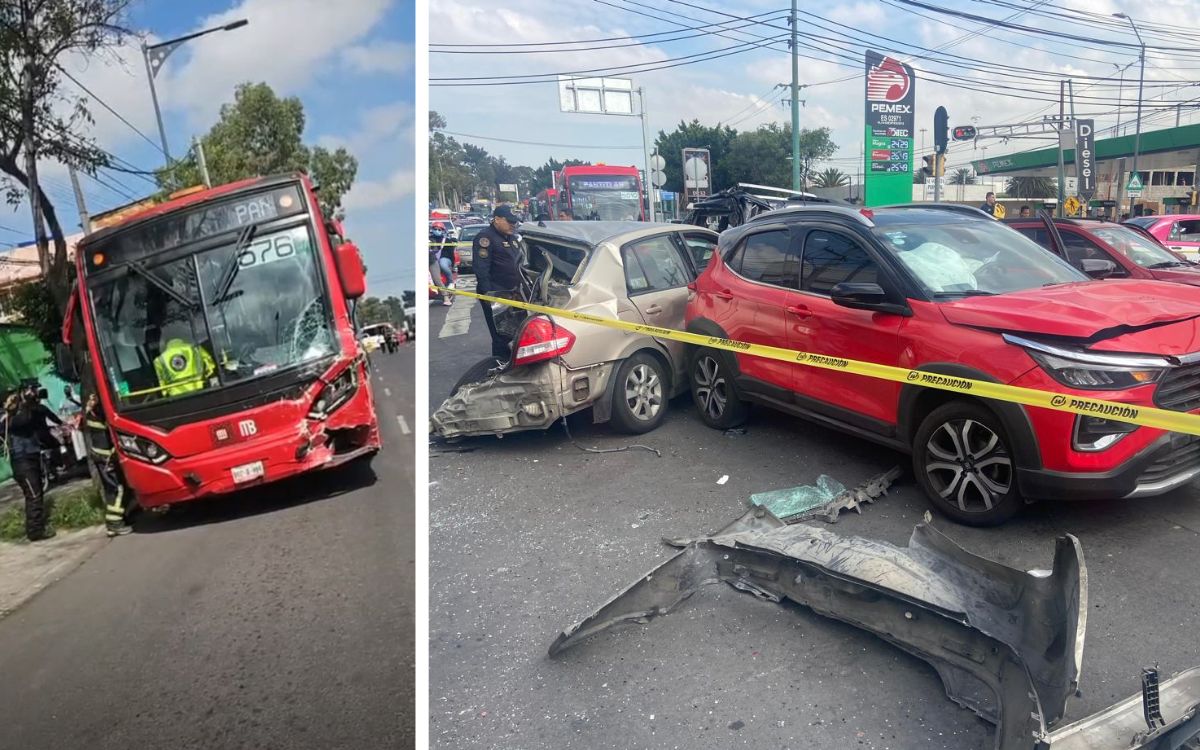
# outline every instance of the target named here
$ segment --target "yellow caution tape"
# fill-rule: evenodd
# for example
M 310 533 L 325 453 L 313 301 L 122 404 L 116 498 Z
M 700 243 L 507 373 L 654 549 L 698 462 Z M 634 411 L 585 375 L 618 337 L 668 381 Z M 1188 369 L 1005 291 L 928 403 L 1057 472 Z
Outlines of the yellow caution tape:
M 903 383 L 1094 417 L 1200 436 L 1200 415 L 1020 387 L 832 356 L 739 341 L 607 318 L 462 290 L 435 286 L 434 290 L 502 304 L 532 312 L 705 347 Z

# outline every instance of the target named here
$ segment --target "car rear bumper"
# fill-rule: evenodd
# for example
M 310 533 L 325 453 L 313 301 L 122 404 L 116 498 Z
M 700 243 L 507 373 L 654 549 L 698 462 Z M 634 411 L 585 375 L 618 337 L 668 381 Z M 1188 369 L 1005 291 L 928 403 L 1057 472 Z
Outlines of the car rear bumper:
M 430 433 L 445 438 L 493 435 L 529 430 L 546 429 L 559 419 L 594 405 L 605 393 L 614 369 L 614 363 L 610 362 L 572 370 L 556 360 L 508 369 L 491 375 L 481 382 L 464 385 L 442 403 L 430 418 Z
M 1041 469 L 1018 469 L 1018 479 L 1022 494 L 1029 499 L 1079 500 L 1124 498 L 1131 499 L 1160 495 L 1185 485 L 1200 476 L 1200 437 L 1171 433 L 1160 437 L 1129 460 L 1114 469 L 1103 472 L 1064 472 Z
M 369 387 L 360 387 L 354 396 L 326 420 L 302 419 L 293 432 L 274 434 L 186 457 L 172 458 L 159 466 L 122 456 L 121 465 L 126 483 L 133 491 L 140 506 L 148 508 L 188 501 L 229 493 L 317 470 L 334 467 L 359 457 L 377 452 L 382 445 L 374 410 L 373 398 Z M 233 469 L 262 461 L 262 476 L 243 482 L 234 482 Z

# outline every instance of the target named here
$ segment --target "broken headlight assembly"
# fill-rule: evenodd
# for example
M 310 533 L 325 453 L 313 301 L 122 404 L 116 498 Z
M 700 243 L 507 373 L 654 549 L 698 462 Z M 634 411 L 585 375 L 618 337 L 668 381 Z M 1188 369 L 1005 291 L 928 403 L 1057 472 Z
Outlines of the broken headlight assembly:
M 1037 364 L 1058 382 L 1070 387 L 1083 390 L 1120 390 L 1155 383 L 1173 364 L 1165 358 L 1153 356 L 1100 353 L 1068 349 L 1007 334 L 1003 336 L 1007 342 L 1022 347 Z
M 139 436 L 118 432 L 117 436 L 118 444 L 123 452 L 130 457 L 156 465 L 163 463 L 171 457 L 168 452 L 152 440 Z
M 949 699 L 996 725 L 995 750 L 1173 750 L 1194 746 L 1200 734 L 1200 668 L 1188 669 L 1160 682 L 1157 668 L 1130 673 L 1131 688 L 1141 682 L 1141 694 L 1062 727 L 1067 700 L 1076 693 L 1081 670 L 1088 608 L 1088 578 L 1079 541 L 1069 534 L 1058 538 L 1051 571 L 1025 572 L 970 553 L 925 522 L 916 526 L 906 548 L 867 538 L 842 536 L 808 524 L 786 524 L 763 507 L 755 507 L 714 535 L 673 543 L 683 549 L 577 624 L 561 633 L 549 648 L 551 657 L 617 625 L 642 624 L 671 611 L 706 585 L 722 582 L 767 602 L 790 600 L 822 615 L 858 627 L 929 663 L 939 675 Z
M 355 360 L 335 378 L 323 386 L 314 402 L 308 415 L 310 419 L 324 419 L 348 401 L 358 389 L 358 375 L 359 361 Z

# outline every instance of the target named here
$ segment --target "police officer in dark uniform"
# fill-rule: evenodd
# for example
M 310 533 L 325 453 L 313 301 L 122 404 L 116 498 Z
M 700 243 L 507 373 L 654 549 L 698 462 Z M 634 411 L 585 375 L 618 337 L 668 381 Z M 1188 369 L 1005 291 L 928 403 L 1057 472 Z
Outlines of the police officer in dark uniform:
M 478 293 L 502 297 L 515 297 L 521 282 L 521 256 L 516 236 L 516 230 L 519 220 L 509 205 L 500 205 L 494 209 L 492 223 L 474 238 L 472 250 L 472 264 L 476 279 Z M 492 355 L 502 362 L 508 361 L 512 355 L 510 338 L 497 331 L 492 314 L 491 303 L 481 300 L 486 324 L 492 339 Z

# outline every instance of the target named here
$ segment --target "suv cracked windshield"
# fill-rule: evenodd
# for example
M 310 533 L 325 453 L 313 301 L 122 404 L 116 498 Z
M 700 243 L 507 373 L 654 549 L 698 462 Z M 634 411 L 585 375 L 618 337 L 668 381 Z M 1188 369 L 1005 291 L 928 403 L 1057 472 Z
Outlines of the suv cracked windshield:
M 1088 280 L 1087 276 L 1055 256 L 1046 252 L 1034 242 L 1000 224 L 974 221 L 936 224 L 884 225 L 872 230 L 926 291 L 935 299 L 1001 294 L 1057 284 Z
M 236 238 L 223 245 L 151 266 L 140 260 L 131 261 L 111 279 L 92 287 L 96 321 L 106 373 L 122 405 L 141 405 L 208 391 L 324 358 L 338 350 L 329 312 L 324 304 L 312 233 L 307 222 L 273 231 L 255 232 L 256 224 L 246 224 Z

